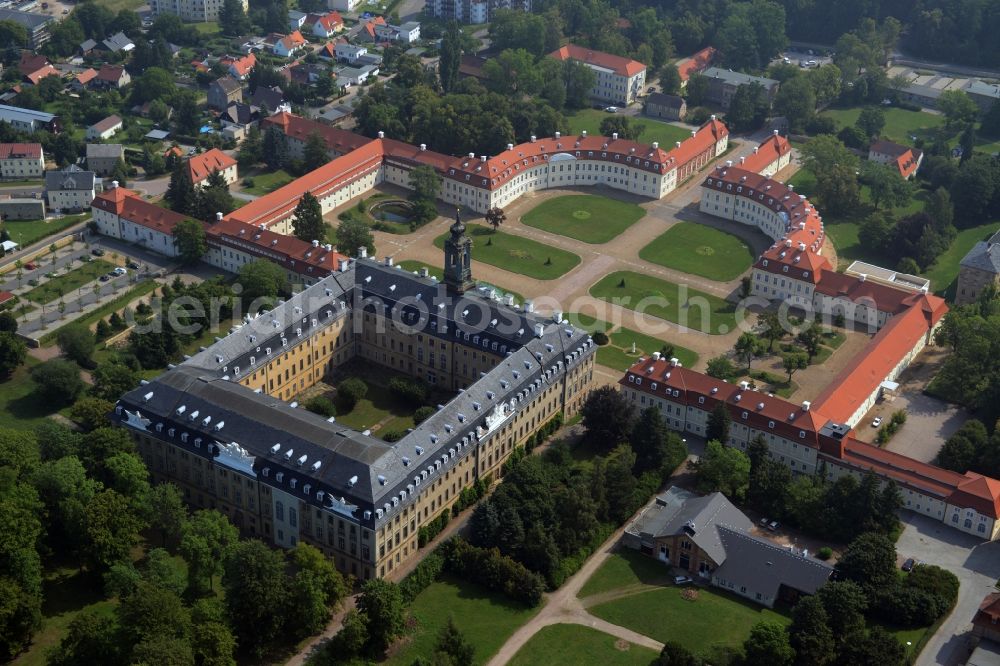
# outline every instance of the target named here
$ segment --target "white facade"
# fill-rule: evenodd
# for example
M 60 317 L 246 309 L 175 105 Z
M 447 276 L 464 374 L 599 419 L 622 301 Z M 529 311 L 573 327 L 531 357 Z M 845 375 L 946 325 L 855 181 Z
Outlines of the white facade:
M 96 206 L 91 207 L 93 220 L 97 225 L 100 234 L 136 244 L 162 255 L 170 257 L 178 257 L 178 252 L 173 236 L 131 221 L 112 212 L 103 210 Z
M 14 157 L 0 160 L 0 176 L 4 179 L 17 179 L 38 178 L 42 177 L 45 169 L 44 160 L 44 154 L 40 146 L 39 148 L 40 155 L 38 159 Z
M 338 44 L 335 45 L 335 55 L 338 61 L 343 61 L 349 63 L 356 63 L 360 57 L 369 54 L 366 47 L 349 44 Z
M 150 0 L 150 6 L 154 15 L 167 14 L 173 14 L 188 22 L 202 22 L 217 21 L 225 0 Z M 245 12 L 248 8 L 248 0 L 241 0 Z
M 86 138 L 89 140 L 105 140 L 110 138 L 123 128 L 123 123 L 120 119 L 119 121 L 104 129 L 100 129 L 95 126 L 88 127 L 86 134 Z
M 611 69 L 588 63 L 584 63 L 595 73 L 595 83 L 590 92 L 590 96 L 595 99 L 620 105 L 627 106 L 636 100 L 641 93 L 645 84 L 646 68 L 631 77 L 618 74 Z
M 94 189 L 62 189 L 58 190 L 47 190 L 46 193 L 50 210 L 86 210 L 90 205 L 96 195 Z

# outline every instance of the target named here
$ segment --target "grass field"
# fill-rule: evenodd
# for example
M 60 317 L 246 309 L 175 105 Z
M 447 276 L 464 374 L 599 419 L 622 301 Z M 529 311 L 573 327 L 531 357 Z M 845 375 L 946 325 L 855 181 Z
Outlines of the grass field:
M 698 598 L 690 602 L 681 596 L 682 588 L 672 586 L 630 596 L 588 608 L 592 615 L 631 629 L 661 642 L 676 641 L 693 651 L 700 652 L 713 645 L 740 646 L 745 640 L 754 624 L 763 621 L 772 621 L 787 625 L 790 620 L 787 615 L 762 607 L 729 594 L 709 588 L 698 588 Z
M 94 260 L 55 277 L 25 293 L 22 299 L 41 304 L 46 304 L 58 299 L 62 296 L 91 282 L 114 269 L 114 265 L 104 260 Z
M 883 108 L 886 123 L 882 133 L 883 137 L 898 143 L 909 145 L 914 145 L 914 137 L 932 142 L 940 133 L 946 133 L 949 145 L 956 145 L 961 130 L 957 129 L 953 131 L 946 129 L 944 116 L 921 111 L 911 111 L 898 108 Z M 854 125 L 863 107 L 853 107 L 851 108 L 834 108 L 823 111 L 820 115 L 831 117 L 837 124 L 838 130 L 845 126 Z M 975 150 L 991 154 L 1000 150 L 1000 142 L 991 140 L 986 137 L 977 136 Z
M 41 362 L 29 355 L 24 365 L 15 370 L 9 377 L 0 382 L 0 427 L 7 427 L 24 430 L 32 428 L 41 422 L 55 411 L 43 402 L 36 399 L 34 393 L 35 386 L 30 377 L 30 370 Z
M 662 147 L 669 150 L 678 141 L 683 141 L 691 137 L 690 129 L 680 127 L 649 118 L 642 117 L 638 119 L 630 118 L 633 123 L 637 123 L 643 126 L 643 130 L 639 136 L 638 142 L 649 144 L 655 141 Z M 602 120 L 614 115 L 601 110 L 593 109 L 583 109 L 566 117 L 569 127 L 570 134 L 579 134 L 582 130 L 586 130 L 589 136 L 601 136 L 600 125 Z
M 642 334 L 626 328 L 622 328 L 611 334 L 609 344 L 598 348 L 597 357 L 598 363 L 617 370 L 624 370 L 634 364 L 639 357 L 649 357 L 655 352 L 661 351 L 665 347 L 673 346 L 673 354 L 684 366 L 689 367 L 693 366 L 699 358 L 696 353 L 686 348 L 675 345 L 665 340 Z M 635 344 L 635 353 L 631 352 L 633 343 Z
M 591 333 L 598 331 L 608 332 L 611 328 L 610 324 L 593 316 L 580 313 L 570 313 L 564 314 L 564 318 L 568 320 L 572 325 L 585 330 Z
M 147 280 L 134 286 L 126 292 L 107 302 L 96 309 L 70 323 L 87 326 L 92 326 L 100 319 L 110 316 L 113 312 L 121 310 L 130 302 L 154 291 L 160 285 L 153 280 Z M 40 339 L 41 346 L 51 346 L 55 341 L 59 328 L 44 335 Z
M 754 259 L 750 248 L 738 237 L 705 225 L 680 221 L 639 251 L 640 258 L 672 269 L 718 281 L 728 281 L 737 278 L 750 267 Z
M 89 213 L 46 220 L 9 220 L 4 223 L 4 227 L 10 234 L 12 239 L 23 248 L 42 239 L 60 232 L 90 217 Z
M 575 254 L 528 239 L 502 232 L 495 232 L 491 229 L 482 225 L 472 224 L 467 227 L 467 233 L 474 240 L 473 259 L 509 271 L 540 280 L 551 280 L 561 277 L 579 264 L 581 259 Z M 449 234 L 445 233 L 434 240 L 436 247 L 442 248 Z
M 427 268 L 429 275 L 436 277 L 439 281 L 443 279 L 443 271 L 441 268 L 432 266 L 416 260 L 403 260 L 398 263 L 404 270 L 411 271 L 419 271 L 420 268 Z M 484 285 L 494 288 L 498 293 L 514 295 L 516 303 L 523 303 L 525 299 L 520 293 L 505 289 L 497 285 L 493 285 L 484 281 L 477 281 L 477 285 Z
M 940 255 L 932 266 L 924 272 L 924 277 L 931 279 L 931 289 L 936 293 L 945 293 L 950 300 L 954 298 L 956 285 L 960 262 L 978 241 L 985 240 L 1000 228 L 1000 221 L 995 220 L 984 224 L 960 231 L 948 249 Z
M 600 664 L 604 666 L 649 666 L 657 657 L 657 653 L 647 648 L 622 641 L 613 636 L 588 627 L 572 624 L 558 624 L 545 627 L 532 637 L 514 656 L 509 663 L 513 666 L 535 666 L 542 663 L 548 666 L 577 666 L 581 664 Z
M 620 271 L 608 275 L 590 288 L 590 295 L 627 308 L 657 317 L 696 330 L 713 334 L 725 334 L 736 327 L 735 307 L 721 298 L 690 288 L 650 276 L 628 271 Z
M 577 596 L 583 598 L 615 589 L 637 585 L 662 585 L 670 580 L 670 566 L 632 549 L 622 547 L 612 555 L 593 573 L 580 590 Z
M 569 195 L 546 200 L 522 217 L 521 221 L 526 225 L 556 234 L 567 236 L 590 244 L 603 244 L 613 239 L 645 215 L 645 210 L 634 204 L 596 195 Z
M 284 170 L 280 169 L 275 171 L 258 173 L 250 176 L 253 182 L 252 186 L 243 188 L 242 191 L 248 194 L 257 195 L 263 195 L 271 192 L 291 182 L 295 178 Z
M 397 399 L 386 386 L 370 381 L 363 377 L 358 377 L 369 387 L 366 396 L 360 400 L 350 412 L 342 414 L 339 409 L 336 416 L 337 422 L 359 431 L 376 428 L 373 433 L 376 437 L 383 433 L 392 431 L 405 432 L 406 429 L 414 427 L 413 415 L 415 408 Z
M 514 631 L 536 614 L 538 609 L 530 609 L 511 601 L 502 595 L 493 593 L 478 586 L 456 579 L 447 577 L 433 583 L 416 597 L 409 609 L 416 625 L 409 639 L 398 649 L 394 651 L 386 662 L 387 666 L 409 666 L 419 657 L 427 658 L 431 654 L 439 632 L 451 615 L 467 641 L 476 646 L 475 664 L 486 663 Z

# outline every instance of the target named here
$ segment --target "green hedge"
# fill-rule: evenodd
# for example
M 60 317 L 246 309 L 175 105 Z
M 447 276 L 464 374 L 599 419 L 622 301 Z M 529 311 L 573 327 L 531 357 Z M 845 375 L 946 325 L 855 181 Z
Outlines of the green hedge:
M 419 528 L 418 533 L 418 547 L 423 547 L 441 533 L 447 525 L 450 519 L 450 511 L 445 510 L 427 524 Z

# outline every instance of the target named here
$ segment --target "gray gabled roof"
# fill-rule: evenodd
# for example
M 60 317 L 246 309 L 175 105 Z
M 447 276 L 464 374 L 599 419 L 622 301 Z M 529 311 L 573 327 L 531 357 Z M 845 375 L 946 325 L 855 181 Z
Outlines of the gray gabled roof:
M 725 562 L 713 573 L 714 577 L 763 595 L 776 600 L 781 584 L 805 594 L 812 594 L 828 581 L 834 568 L 823 562 L 779 546 L 758 537 L 720 525 L 718 531 L 727 556 Z
M 684 105 L 685 100 L 679 96 L 655 92 L 649 94 L 647 98 L 647 104 L 652 104 L 668 108 L 679 109 Z
M 80 48 L 83 52 L 87 52 L 92 50 L 97 47 L 97 42 L 92 39 L 88 39 L 80 44 Z
M 122 32 L 119 32 L 106 38 L 103 43 L 110 51 L 115 52 L 132 47 L 134 47 L 134 43 Z
M 75 165 L 71 165 L 65 169 L 60 171 L 52 170 L 45 172 L 45 186 L 47 191 L 72 190 L 81 190 L 85 191 L 94 189 L 96 180 L 96 176 L 94 172 L 90 171 L 86 171 Z
M 991 238 L 986 241 L 979 241 L 961 261 L 961 266 L 980 270 L 990 272 L 994 274 L 1000 274 L 1000 232 L 996 232 Z
M 20 24 L 32 31 L 42 25 L 53 21 L 53 17 L 24 11 L 4 8 L 0 10 L 0 20 L 9 20 Z
M 86 150 L 86 158 L 122 158 L 124 153 L 124 148 L 122 144 L 110 144 L 88 143 Z
M 779 81 L 763 77 L 756 76 L 715 67 L 709 67 L 701 73 L 710 79 L 719 79 L 735 85 L 757 83 L 768 89 L 778 85 Z

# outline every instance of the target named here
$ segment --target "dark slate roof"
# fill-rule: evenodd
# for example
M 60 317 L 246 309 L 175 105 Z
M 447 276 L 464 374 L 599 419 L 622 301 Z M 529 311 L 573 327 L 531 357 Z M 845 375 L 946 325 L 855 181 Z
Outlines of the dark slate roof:
M 3 8 L 0 11 L 0 20 L 9 20 L 20 24 L 32 31 L 40 26 L 53 20 L 51 16 L 13 9 Z
M 725 526 L 744 532 L 753 528 L 752 522 L 721 493 L 717 492 L 704 496 L 689 492 L 675 486 L 656 498 L 655 502 L 646 508 L 625 531 L 633 537 L 650 537 L 654 538 L 685 534 L 719 566 L 726 560 L 728 554 L 721 542 L 718 527 Z
M 989 240 L 978 242 L 961 261 L 961 266 L 985 271 L 1000 275 L 1000 232 L 996 232 Z
M 90 51 L 97 47 L 97 42 L 92 39 L 88 39 L 80 44 L 80 49 L 85 52 Z
M 647 98 L 647 104 L 651 104 L 668 108 L 680 109 L 684 103 L 684 99 L 679 96 L 655 92 L 649 94 Z
M 123 32 L 119 32 L 106 38 L 103 43 L 110 51 L 117 52 L 135 45 Z
M 265 107 L 272 112 L 280 105 L 284 102 L 284 97 L 283 92 L 280 87 L 267 88 L 259 85 L 250 96 L 250 103 L 256 106 L 264 108 Z
M 45 186 L 46 190 L 58 191 L 59 190 L 93 190 L 95 186 L 96 176 L 94 172 L 90 171 L 86 171 L 75 165 L 71 165 L 63 170 L 51 170 L 45 172 Z
M 774 599 L 778 597 L 779 587 L 783 585 L 807 594 L 812 594 L 828 581 L 833 571 L 831 566 L 808 556 L 804 556 L 755 536 L 720 525 L 718 531 L 727 556 L 725 562 L 715 571 L 714 576 L 733 583 L 737 586 L 745 585 L 749 589 Z

